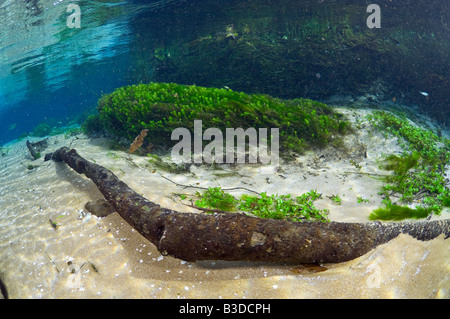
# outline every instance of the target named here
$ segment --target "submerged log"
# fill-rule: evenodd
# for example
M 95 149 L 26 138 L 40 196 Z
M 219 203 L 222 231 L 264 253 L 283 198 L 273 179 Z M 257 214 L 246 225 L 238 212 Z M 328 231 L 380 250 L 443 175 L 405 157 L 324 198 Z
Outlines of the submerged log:
M 207 260 L 233 260 L 311 263 L 326 262 L 341 262 L 351 260 L 368 252 L 378 245 L 385 243 L 402 233 L 406 233 L 420 240 L 430 240 L 442 234 L 446 237 L 450 237 L 450 220 L 426 222 L 383 223 L 379 222 L 359 223 L 325 222 L 294 222 L 253 217 L 238 213 L 222 214 L 182 213 L 161 207 L 136 193 L 110 171 L 79 156 L 75 149 L 64 147 L 46 156 L 46 160 L 63 161 L 78 173 L 84 174 L 94 182 L 105 198 L 128 223 L 157 247 L 161 254 L 171 256 L 188 261 Z

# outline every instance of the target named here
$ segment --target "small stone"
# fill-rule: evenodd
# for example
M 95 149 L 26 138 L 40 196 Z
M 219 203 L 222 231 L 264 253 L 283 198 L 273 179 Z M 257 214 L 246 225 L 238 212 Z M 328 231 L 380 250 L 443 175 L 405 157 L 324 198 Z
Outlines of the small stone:
M 85 204 L 85 209 L 91 213 L 92 214 L 98 217 L 105 217 L 115 212 L 115 210 L 113 206 L 105 199 L 98 199 L 100 200 L 90 201 Z

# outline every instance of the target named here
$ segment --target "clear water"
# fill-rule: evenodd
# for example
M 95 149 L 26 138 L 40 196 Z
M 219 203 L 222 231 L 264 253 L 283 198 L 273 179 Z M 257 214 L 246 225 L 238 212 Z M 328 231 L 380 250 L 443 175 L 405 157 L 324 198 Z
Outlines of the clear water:
M 82 28 L 67 28 L 67 17 L 74 11 L 67 12 L 67 6 L 74 1 L 60 1 L 1 1 L 0 6 L 0 15 L 2 23 L 0 34 L 0 121 L 3 127 L 0 133 L 0 143 L 5 143 L 25 132 L 30 132 L 37 123 L 48 121 L 55 126 L 68 123 L 84 112 L 93 108 L 102 92 L 108 92 L 117 87 L 134 82 L 129 70 L 133 67 L 130 58 L 136 36 L 136 23 L 139 16 L 154 15 L 156 9 L 176 3 L 178 1 L 76 1 L 81 8 Z
M 154 81 L 170 81 L 209 86 L 227 86 L 236 90 L 264 93 L 287 98 L 305 97 L 320 99 L 336 95 L 361 95 L 383 82 L 384 88 L 370 94 L 388 101 L 406 101 L 410 105 L 416 105 L 448 125 L 449 79 L 449 10 L 447 1 L 379 1 L 381 12 L 381 29 L 371 29 L 370 43 L 358 42 L 358 35 L 368 31 L 366 9 L 370 2 L 358 1 L 261 1 L 183 1 L 179 0 L 153 1 L 95 1 L 37 0 L 33 1 L 3 0 L 0 4 L 0 17 L 2 25 L 0 32 L 0 145 L 33 130 L 38 123 L 47 122 L 51 127 L 83 122 L 86 113 L 94 110 L 99 96 L 123 85 Z M 236 42 L 242 38 L 261 53 L 243 61 L 238 57 L 230 56 L 223 46 L 205 48 L 198 46 L 204 53 L 192 52 L 192 43 L 210 37 L 225 36 L 230 29 L 237 34 Z M 69 3 L 77 3 L 81 11 L 81 28 L 68 28 L 67 19 L 74 11 L 66 12 Z M 289 56 L 301 52 L 305 47 L 317 53 L 307 56 L 307 61 L 299 61 Z M 292 50 L 270 51 L 270 46 L 291 46 Z M 322 37 L 324 45 L 314 48 L 316 36 Z M 270 72 L 261 72 L 261 66 L 271 64 Z M 259 58 L 268 60 L 265 64 L 254 62 Z M 183 63 L 194 64 L 190 70 Z M 336 38 L 344 41 L 336 44 Z M 247 40 L 257 38 L 260 42 Z M 165 60 L 161 66 L 161 55 Z M 343 57 L 348 50 L 352 53 Z
M 450 6 L 448 1 L 402 0 L 361 1 L 357 0 L 251 0 L 247 1 L 229 0 L 96 0 L 0 0 L 0 145 L 30 137 L 37 125 L 44 123 L 53 128 L 62 128 L 80 124 L 96 110 L 97 102 L 102 95 L 124 85 L 154 82 L 173 82 L 231 89 L 251 93 L 263 93 L 282 98 L 307 98 L 364 109 L 374 107 L 427 115 L 443 133 L 450 123 Z M 312 297 L 389 298 L 393 297 L 446 298 L 450 295 L 449 244 L 441 237 L 435 241 L 419 243 L 411 238 L 402 237 L 356 260 L 338 265 L 329 265 L 329 271 L 317 276 L 309 274 L 299 276 L 290 266 L 209 263 L 187 264 L 170 257 L 164 258 L 147 241 L 139 236 L 116 215 L 102 221 L 97 219 L 81 220 L 79 213 L 86 202 L 102 197 L 91 182 L 58 166 L 45 165 L 33 170 L 24 169 L 27 164 L 34 164 L 23 145 L 13 143 L 0 151 L 0 272 L 4 271 L 10 294 L 17 297 L 133 298 L 222 297 L 281 298 Z M 286 167 L 286 174 L 269 184 L 256 169 L 243 170 L 240 178 L 229 178 L 229 187 L 248 185 L 272 192 L 299 190 L 297 180 L 309 178 L 305 187 L 323 187 L 331 196 L 338 184 L 347 192 L 346 206 L 334 207 L 334 219 L 349 222 L 365 222 L 370 211 L 381 205 L 377 181 L 359 175 L 341 176 L 342 171 L 355 169 L 348 161 L 335 165 L 324 162 L 336 154 L 314 158 L 308 154 L 303 168 Z M 98 161 L 111 168 L 132 188 L 167 207 L 174 204 L 169 197 L 175 187 L 148 170 L 133 169 L 123 154 L 107 149 L 106 143 L 81 140 L 74 143 Z M 401 152 L 396 140 L 365 132 L 353 138 L 369 147 L 366 169 L 375 169 L 376 156 L 387 150 Z M 69 260 L 80 269 L 87 260 L 93 261 L 100 269 L 101 275 L 82 270 L 82 285 L 70 286 Z M 381 7 L 381 28 L 369 28 L 367 8 L 373 2 Z M 367 277 L 375 269 L 383 274 L 380 288 L 367 290 Z M 202 167 L 197 172 L 205 186 L 216 186 L 210 169 Z M 80 7 L 80 28 L 70 28 L 71 3 Z M 53 147 L 67 146 L 67 140 L 54 135 L 50 140 Z M 176 176 L 181 184 L 200 183 L 191 176 Z M 372 199 L 364 208 L 353 199 L 361 195 Z M 48 225 L 51 217 L 62 225 L 58 234 Z M 365 113 L 347 112 L 357 125 Z M 319 175 L 316 160 L 320 160 L 328 175 Z M 147 160 L 135 159 L 141 168 L 147 166 Z M 448 210 L 438 218 L 448 218 Z M 181 204 L 173 209 L 186 210 Z

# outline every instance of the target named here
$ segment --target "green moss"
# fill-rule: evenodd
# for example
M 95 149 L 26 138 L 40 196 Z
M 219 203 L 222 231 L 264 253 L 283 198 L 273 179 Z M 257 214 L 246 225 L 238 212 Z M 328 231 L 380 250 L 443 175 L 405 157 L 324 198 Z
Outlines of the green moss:
M 340 205 L 342 204 L 342 199 L 338 196 L 340 195 L 334 194 L 336 195 L 332 195 L 328 197 L 335 203 L 333 204 Z
M 391 154 L 386 154 L 380 162 L 380 167 L 387 170 L 393 171 L 393 174 L 384 178 L 386 183 L 382 188 L 381 192 L 385 198 L 386 210 L 380 211 L 386 219 L 389 213 L 393 213 L 393 218 L 407 212 L 412 215 L 426 217 L 425 213 L 429 214 L 433 212 L 439 214 L 447 203 L 450 193 L 444 174 L 445 165 L 450 164 L 450 140 L 440 137 L 429 130 L 417 126 L 404 117 L 399 117 L 387 112 L 376 111 L 368 118 L 374 125 L 387 134 L 397 136 L 404 150 L 400 156 Z M 399 197 L 400 203 L 417 205 L 417 209 L 413 212 L 406 209 L 400 210 L 400 206 L 392 205 L 392 196 Z
M 103 127 L 100 121 L 100 119 L 99 115 L 89 115 L 86 120 L 82 123 L 81 128 L 82 132 L 88 135 L 91 135 L 96 134 L 103 131 Z
M 41 137 L 47 136 L 51 134 L 52 132 L 52 128 L 49 124 L 45 123 L 40 123 L 35 127 L 33 131 L 32 136 Z
M 200 199 L 196 200 L 195 203 L 196 206 L 204 208 L 218 209 L 226 211 L 234 211 L 237 200 L 231 195 L 225 192 L 219 187 L 213 187 L 215 188 L 210 188 L 202 194 L 197 191 L 197 195 Z
M 314 202 L 322 196 L 314 190 L 296 197 L 289 195 L 268 195 L 264 192 L 256 196 L 246 195 L 242 195 L 238 200 L 218 187 L 214 188 L 210 188 L 202 194 L 198 192 L 196 194 L 199 199 L 195 202 L 195 205 L 203 208 L 218 209 L 228 211 L 242 211 L 262 218 L 281 219 L 296 221 L 308 220 L 321 221 L 323 222 L 328 221 L 327 215 L 329 210 L 319 210 L 314 206 Z
M 149 129 L 149 136 L 153 144 L 160 146 L 169 146 L 175 143 L 171 138 L 171 133 L 175 128 L 183 127 L 193 131 L 194 120 L 201 119 L 204 128 L 218 128 L 225 132 L 225 128 L 280 128 L 280 149 L 301 152 L 304 148 L 312 145 L 323 146 L 333 139 L 335 135 L 343 134 L 348 131 L 349 125 L 342 115 L 336 113 L 327 105 L 307 99 L 282 100 L 261 94 L 251 95 L 226 89 L 208 88 L 204 87 L 180 85 L 172 83 L 152 83 L 121 87 L 110 94 L 104 95 L 98 102 L 99 117 L 88 119 L 84 127 L 100 124 L 102 128 L 120 138 L 126 138 L 132 141 L 143 128 Z
M 382 111 L 376 111 L 367 117 L 377 128 L 405 140 L 407 143 L 402 144 L 405 149 L 411 152 L 418 152 L 421 156 L 430 161 L 437 163 L 446 163 L 450 161 L 450 140 L 440 137 L 430 130 L 424 129 L 414 124 L 405 117 L 397 116 L 391 113 Z
M 357 196 L 357 203 L 367 203 L 370 201 L 367 199 L 365 199 L 360 196 Z
M 442 200 L 442 205 L 445 207 L 450 207 L 450 195 L 446 196 L 444 196 Z
M 73 137 L 81 133 L 82 131 L 82 129 L 78 127 L 74 127 L 67 129 L 64 131 L 64 135 L 66 139 Z
M 328 210 L 319 210 L 314 205 L 314 201 L 322 197 L 320 194 L 313 190 L 294 198 L 289 195 L 268 195 L 264 192 L 257 196 L 243 195 L 238 206 L 240 210 L 248 212 L 262 218 L 285 219 L 294 221 L 311 220 L 324 222 L 329 220 L 327 218 Z
M 386 170 L 394 171 L 398 175 L 402 175 L 409 171 L 412 168 L 417 165 L 420 155 L 417 151 L 410 154 L 406 154 L 402 157 L 392 154 L 386 156 L 380 163 L 380 167 Z
M 369 219 L 372 220 L 402 220 L 408 218 L 412 218 L 416 219 L 425 218 L 429 215 L 430 211 L 424 208 L 420 207 L 413 209 L 408 207 L 393 205 L 389 205 L 389 206 L 376 209 L 370 214 Z

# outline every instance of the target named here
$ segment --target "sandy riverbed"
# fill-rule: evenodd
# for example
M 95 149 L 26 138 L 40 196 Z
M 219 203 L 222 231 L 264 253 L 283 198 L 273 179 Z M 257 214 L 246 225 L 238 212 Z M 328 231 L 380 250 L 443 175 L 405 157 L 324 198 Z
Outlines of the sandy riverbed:
M 326 271 L 315 272 L 300 265 L 215 261 L 189 262 L 161 256 L 154 246 L 129 226 L 117 213 L 101 218 L 86 213 L 85 202 L 103 198 L 92 182 L 61 163 L 45 162 L 41 159 L 33 162 L 23 140 L 6 146 L 7 152 L 0 160 L 0 267 L 10 298 L 450 298 L 450 244 L 442 236 L 427 242 L 418 241 L 404 234 L 352 261 L 336 264 L 325 264 Z M 279 167 L 254 165 L 239 165 L 216 170 L 207 165 L 191 166 L 189 173 L 175 174 L 153 167 L 147 158 L 110 150 L 106 139 L 89 139 L 84 136 L 67 138 L 63 135 L 51 136 L 45 153 L 70 144 L 84 157 L 108 168 L 133 189 L 161 206 L 181 211 L 191 211 L 173 193 L 195 193 L 196 189 L 179 187 L 161 176 L 183 185 L 234 187 L 244 187 L 260 192 L 299 195 L 314 188 L 323 195 L 316 207 L 330 209 L 330 220 L 349 222 L 367 222 L 370 212 L 382 204 L 378 192 L 382 182 L 357 172 L 380 173 L 375 162 L 383 152 L 395 152 L 400 150 L 395 138 L 387 139 L 369 128 L 362 117 L 370 111 L 342 110 L 354 121 L 359 121 L 361 129 L 345 140 L 346 152 L 331 148 L 307 153 L 297 159 L 296 163 L 281 163 Z M 342 205 L 336 205 L 327 197 L 337 194 L 342 198 Z M 450 212 L 446 210 L 432 219 L 450 218 Z M 58 224 L 56 230 L 51 226 L 50 219 Z M 358 203 L 358 195 L 369 202 Z M 26 168 L 30 164 L 39 166 L 30 170 Z M 232 193 L 238 197 L 243 190 Z

